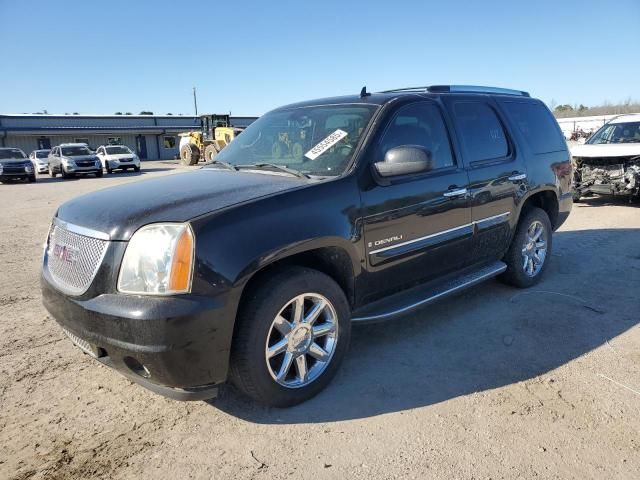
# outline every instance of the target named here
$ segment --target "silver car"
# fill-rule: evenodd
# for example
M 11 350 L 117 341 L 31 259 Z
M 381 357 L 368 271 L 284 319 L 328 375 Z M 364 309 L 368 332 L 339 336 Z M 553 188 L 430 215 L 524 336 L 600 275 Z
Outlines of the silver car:
M 51 150 L 49 149 L 43 149 L 41 150 L 35 150 L 30 153 L 29 158 L 32 162 L 37 173 L 48 173 L 48 157 Z
M 55 147 L 51 151 L 48 157 L 49 164 L 48 168 L 50 176 L 54 177 L 59 173 L 65 178 L 73 177 L 78 175 L 91 174 L 95 174 L 97 178 L 103 176 L 102 165 L 98 157 L 90 151 L 86 144 L 80 143 L 66 143 Z

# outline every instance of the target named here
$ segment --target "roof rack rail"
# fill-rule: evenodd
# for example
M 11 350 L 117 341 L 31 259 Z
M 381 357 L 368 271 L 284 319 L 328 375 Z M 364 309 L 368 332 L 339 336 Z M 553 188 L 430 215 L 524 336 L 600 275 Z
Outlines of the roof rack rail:
M 478 93 L 497 94 L 530 97 L 528 92 L 519 90 L 495 87 L 467 85 L 434 85 L 432 86 L 410 87 L 387 90 L 379 93 L 421 92 L 438 93 Z
M 426 86 L 421 86 L 417 87 L 409 87 L 393 89 L 382 91 L 378 93 L 386 93 L 407 92 L 423 92 L 427 91 L 430 87 Z
M 528 92 L 519 90 L 495 87 L 468 85 L 435 85 L 427 88 L 427 91 L 433 93 L 441 93 L 445 92 L 450 93 L 486 93 L 522 96 L 529 97 L 530 95 Z

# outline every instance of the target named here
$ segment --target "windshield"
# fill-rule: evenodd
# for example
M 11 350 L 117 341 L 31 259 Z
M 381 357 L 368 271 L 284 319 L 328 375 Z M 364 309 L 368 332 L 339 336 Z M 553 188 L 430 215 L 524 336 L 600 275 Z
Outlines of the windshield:
M 36 151 L 35 154 L 36 158 L 47 158 L 49 154 L 49 150 L 45 150 L 47 151 Z
M 106 150 L 107 154 L 129 154 L 133 153 L 126 147 L 124 146 L 113 146 L 109 147 L 106 147 Z
M 87 147 L 83 146 L 71 146 L 69 147 L 62 147 L 62 155 L 67 156 L 76 156 L 91 155 L 90 151 Z
M 586 143 L 589 144 L 601 144 L 624 143 L 640 143 L 640 122 L 629 122 L 627 123 L 623 123 L 609 124 L 605 125 L 592 136 Z
M 22 159 L 26 158 L 26 156 L 21 150 L 17 149 L 0 149 L 0 159 Z
M 267 163 L 296 170 L 309 175 L 326 176 L 338 176 L 345 170 L 351 159 L 362 133 L 369 122 L 377 106 L 369 105 L 334 105 L 308 107 L 270 112 L 254 122 L 216 156 L 213 165 L 218 161 L 243 166 Z

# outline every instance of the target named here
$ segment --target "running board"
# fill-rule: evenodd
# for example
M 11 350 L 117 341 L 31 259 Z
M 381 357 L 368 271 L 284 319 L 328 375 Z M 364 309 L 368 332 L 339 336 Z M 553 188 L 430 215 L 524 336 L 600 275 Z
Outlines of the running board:
M 371 303 L 353 312 L 352 322 L 373 322 L 386 320 L 426 305 L 494 277 L 505 271 L 507 266 L 503 261 L 497 261 L 492 263 L 461 274 L 441 283 L 421 285 L 396 294 L 388 298 Z

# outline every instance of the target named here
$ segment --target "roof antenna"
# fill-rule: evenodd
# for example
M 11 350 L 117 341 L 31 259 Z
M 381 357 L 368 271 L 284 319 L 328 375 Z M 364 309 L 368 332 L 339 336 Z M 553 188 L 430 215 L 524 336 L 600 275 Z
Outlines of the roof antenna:
M 367 86 L 363 86 L 360 93 L 360 98 L 364 98 L 371 95 L 371 93 L 367 92 L 366 87 Z

